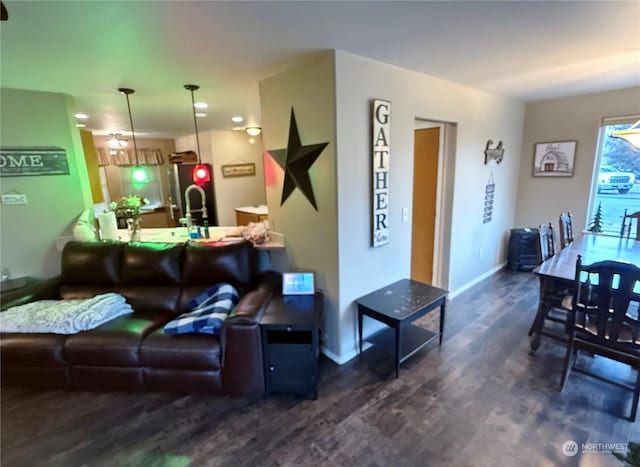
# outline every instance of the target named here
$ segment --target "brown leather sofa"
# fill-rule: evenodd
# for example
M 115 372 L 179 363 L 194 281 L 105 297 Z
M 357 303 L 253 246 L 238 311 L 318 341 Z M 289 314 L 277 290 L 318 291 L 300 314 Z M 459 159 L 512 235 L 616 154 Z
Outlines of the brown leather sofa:
M 117 318 L 94 329 L 71 335 L 24 333 L 5 333 L 0 336 L 2 385 L 72 389 L 135 390 L 218 393 L 240 395 L 258 395 L 264 392 L 263 356 L 259 323 L 277 286 L 276 275 L 258 275 L 256 251 L 249 241 L 219 247 L 185 244 L 138 243 L 130 244 L 69 242 L 63 250 L 61 276 L 14 302 L 46 298 L 88 298 L 101 293 L 114 292 L 122 294 L 133 307 L 134 314 Z M 164 335 L 163 325 L 186 310 L 186 303 L 205 289 L 221 281 L 232 283 L 240 293 L 240 300 L 234 312 L 226 319 L 219 335 L 187 334 L 176 336 Z M 12 304 L 2 303 L 4 309 Z

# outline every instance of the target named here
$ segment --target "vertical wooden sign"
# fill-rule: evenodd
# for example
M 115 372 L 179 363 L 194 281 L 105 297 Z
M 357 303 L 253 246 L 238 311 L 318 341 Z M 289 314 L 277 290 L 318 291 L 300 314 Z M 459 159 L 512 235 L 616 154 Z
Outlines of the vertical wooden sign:
M 372 137 L 372 246 L 377 247 L 387 243 L 389 239 L 389 168 L 390 146 L 390 101 L 373 99 L 372 104 L 372 122 L 373 126 Z

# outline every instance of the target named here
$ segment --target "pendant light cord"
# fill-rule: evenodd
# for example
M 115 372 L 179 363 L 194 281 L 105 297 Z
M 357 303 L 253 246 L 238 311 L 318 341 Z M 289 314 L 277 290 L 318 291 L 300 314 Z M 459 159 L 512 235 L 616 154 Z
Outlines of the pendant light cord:
M 134 129 L 134 125 L 133 124 L 129 98 L 129 94 L 136 92 L 132 89 L 124 88 L 119 88 L 119 91 L 125 94 L 127 103 L 128 111 L 130 122 L 132 136 L 134 148 L 134 155 L 136 163 L 137 167 L 139 164 L 137 152 L 137 147 Z
M 196 139 L 198 152 L 198 164 L 201 164 L 201 158 L 199 140 L 199 135 L 198 130 L 197 119 L 195 109 L 194 90 L 200 89 L 198 85 L 189 84 L 183 86 L 191 92 L 192 104 L 192 110 L 193 116 L 196 135 Z

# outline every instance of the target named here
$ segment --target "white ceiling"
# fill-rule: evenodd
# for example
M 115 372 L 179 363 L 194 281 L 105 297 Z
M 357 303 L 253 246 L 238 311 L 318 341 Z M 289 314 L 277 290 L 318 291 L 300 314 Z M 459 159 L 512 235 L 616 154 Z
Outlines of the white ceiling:
M 173 137 L 193 133 L 190 93 L 182 87 L 188 82 L 201 85 L 195 100 L 209 103 L 208 116 L 197 120 L 201 130 L 233 128 L 231 117 L 238 114 L 246 117 L 243 126 L 261 125 L 257 81 L 308 59 L 319 50 L 337 49 L 500 94 L 530 101 L 640 85 L 640 1 L 616 2 L 473 1 L 423 2 L 377 1 L 373 2 L 297 1 L 277 2 L 153 1 L 5 1 L 10 20 L 0 23 L 0 83 L 2 87 L 67 93 L 75 97 L 77 110 L 90 114 L 87 127 L 99 133 L 126 132 L 129 128 L 125 97 L 116 88 L 129 86 L 137 91 L 130 97 L 135 130 L 142 137 Z

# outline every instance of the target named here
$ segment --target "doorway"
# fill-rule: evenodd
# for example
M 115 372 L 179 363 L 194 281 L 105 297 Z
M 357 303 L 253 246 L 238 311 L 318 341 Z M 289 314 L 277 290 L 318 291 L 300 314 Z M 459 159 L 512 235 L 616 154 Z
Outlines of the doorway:
M 438 165 L 440 150 L 440 125 L 434 125 L 428 128 L 415 128 L 414 134 L 413 202 L 411 266 L 411 279 L 429 284 L 433 283 L 434 250 L 436 226 L 436 211 L 438 187 Z

